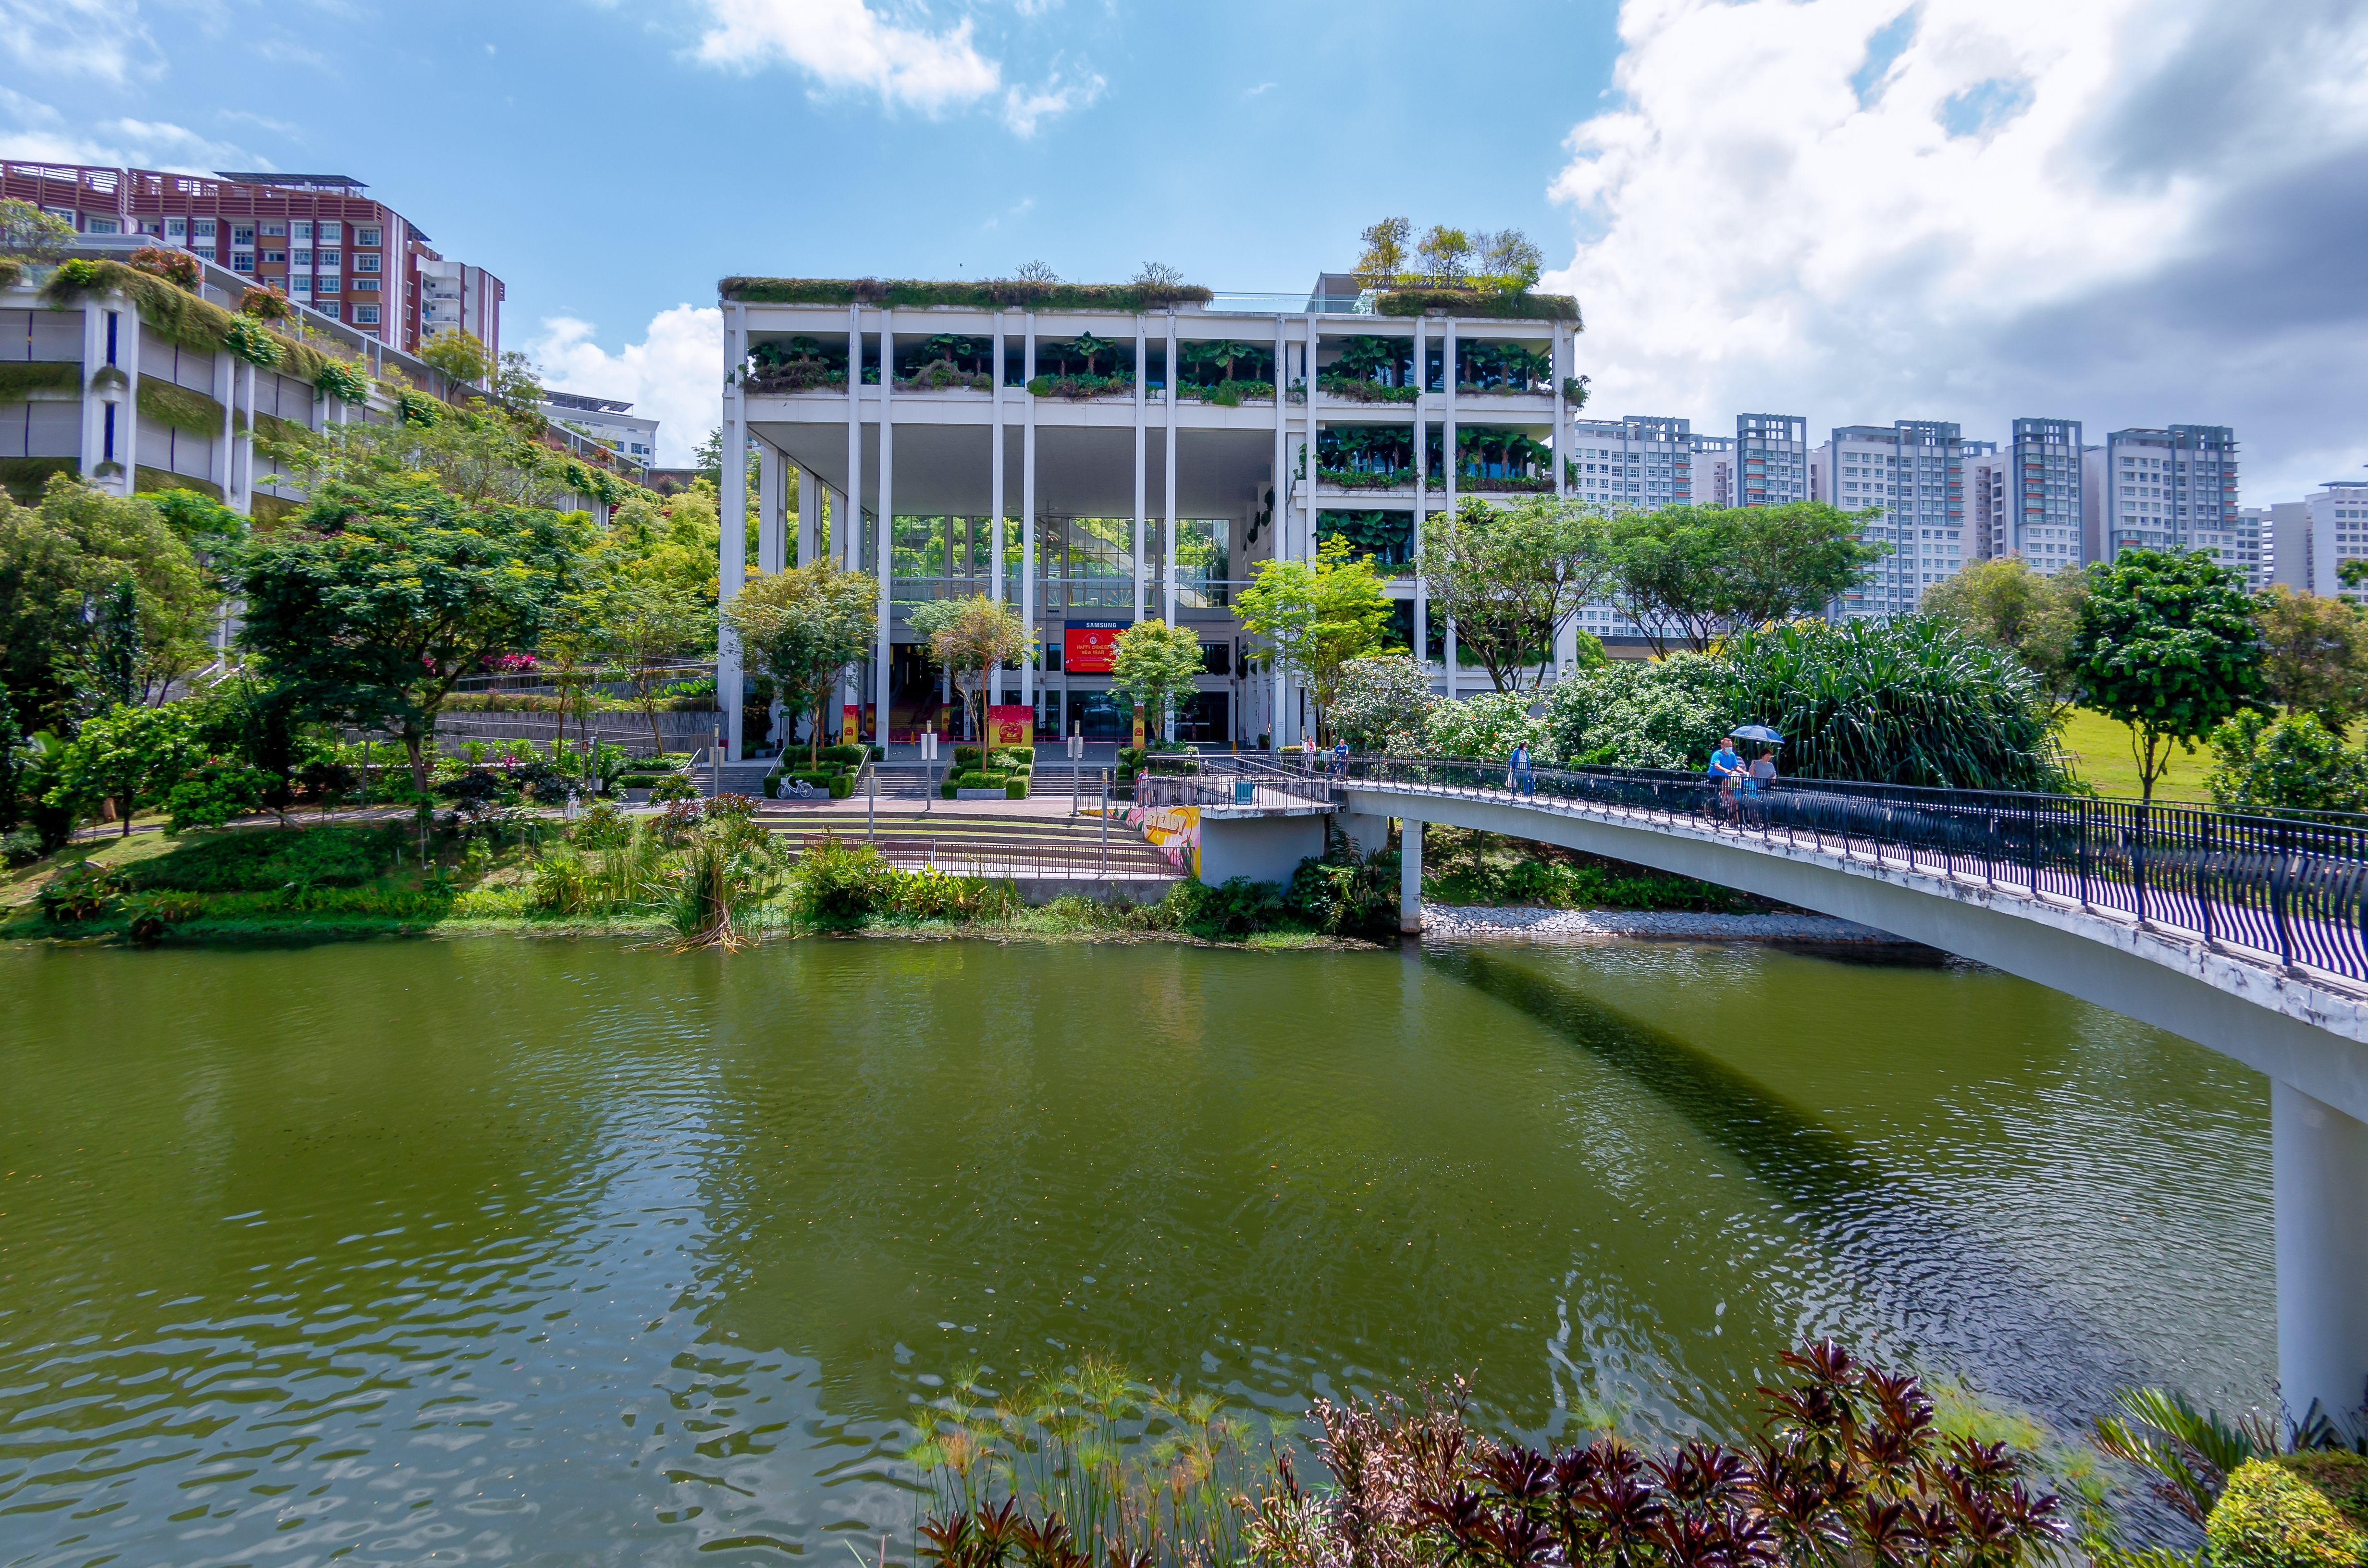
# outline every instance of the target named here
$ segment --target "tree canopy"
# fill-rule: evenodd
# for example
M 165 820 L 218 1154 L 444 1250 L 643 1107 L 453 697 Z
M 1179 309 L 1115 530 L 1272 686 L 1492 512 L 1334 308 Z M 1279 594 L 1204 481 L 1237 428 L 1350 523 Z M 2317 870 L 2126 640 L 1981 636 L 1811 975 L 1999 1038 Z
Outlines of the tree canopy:
M 1431 616 L 1453 620 L 1460 646 L 1476 654 L 1498 692 L 1539 687 L 1554 666 L 1554 652 L 1563 631 L 1587 604 L 1603 597 L 1613 577 L 1607 523 L 1588 506 L 1550 496 L 1534 497 L 1507 508 L 1467 495 L 1453 514 L 1433 517 L 1424 529 L 1420 565 L 1427 584 Z
M 810 764 L 817 765 L 829 702 L 848 665 L 864 656 L 876 632 L 878 584 L 863 573 L 841 570 L 826 558 L 778 573 L 753 576 L 723 612 L 751 664 L 771 676 L 791 711 L 810 714 Z
M 911 630 L 925 639 L 933 663 L 949 675 L 963 705 L 972 733 L 987 741 L 984 709 L 987 684 L 995 670 L 1032 661 L 1036 654 L 1036 635 L 1009 606 L 980 594 L 965 597 L 928 601 L 914 608 L 906 618 Z
M 295 523 L 255 539 L 237 562 L 233 576 L 246 606 L 240 638 L 311 716 L 398 733 L 410 757 L 416 789 L 427 787 L 423 743 L 453 684 L 496 654 L 532 645 L 561 604 L 580 584 L 581 530 L 547 509 L 466 500 L 422 477 L 327 484 Z
M 1112 653 L 1111 685 L 1147 710 L 1152 728 L 1163 735 L 1179 700 L 1195 691 L 1206 663 L 1197 633 L 1157 619 L 1138 622 L 1120 634 Z
M 1726 631 L 1821 612 L 1860 581 L 1869 566 L 1889 553 L 1889 546 L 1861 540 L 1861 517 L 1817 502 L 1804 502 L 1770 507 L 1713 508 L 1681 506 L 1615 516 L 1608 526 L 1608 548 L 1617 599 L 1650 642 L 1657 657 L 1674 643 L 1700 652 Z
M 1380 651 L 1390 606 L 1370 556 L 1355 558 L 1347 540 L 1337 536 L 1320 542 L 1317 560 L 1261 561 L 1251 584 L 1236 596 L 1235 611 L 1245 630 L 1268 641 L 1281 665 L 1305 682 L 1315 707 L 1319 734 L 1338 689 L 1342 669 L 1350 661 Z
M 2012 654 L 2036 677 L 2059 712 L 2078 696 L 2078 679 L 2069 653 L 2080 622 L 2080 607 L 2089 589 L 2087 575 L 2070 570 L 2041 574 L 2018 556 L 1969 563 L 1945 581 L 1925 591 L 1920 606 L 1921 613 L 1947 622 L 1995 647 Z
M 2237 713 L 2258 704 L 2261 688 L 2260 642 L 2251 603 L 2236 575 L 2203 554 L 2131 550 L 2088 569 L 2090 586 L 2071 651 L 2085 704 L 2129 724 L 2144 802 L 2147 802 L 2175 744 L 2188 750 Z
M 2298 592 L 2284 585 L 2275 585 L 2255 598 L 2256 619 L 2261 642 L 2261 673 L 2264 696 L 2287 715 L 2314 714 L 2326 730 L 2340 736 L 2368 699 L 2368 622 L 2353 606 L 2337 597 Z

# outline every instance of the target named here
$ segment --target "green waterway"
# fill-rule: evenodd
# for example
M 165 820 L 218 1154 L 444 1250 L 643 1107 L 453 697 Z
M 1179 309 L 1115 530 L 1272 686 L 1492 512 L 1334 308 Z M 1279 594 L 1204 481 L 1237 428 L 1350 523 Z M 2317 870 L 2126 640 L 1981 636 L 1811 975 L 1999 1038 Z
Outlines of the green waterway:
M 907 1414 L 966 1364 L 995 1388 L 1086 1354 L 1286 1413 L 1311 1397 L 1471 1373 L 1493 1423 L 1531 1433 L 1574 1430 L 1573 1409 L 1606 1408 L 1640 1433 L 1735 1429 L 1799 1331 L 1834 1331 L 2073 1429 L 2123 1380 L 2167 1381 L 2225 1406 L 2265 1398 L 2274 1343 L 2265 1080 L 2195 1046 L 1965 964 L 1711 946 L 1445 946 L 1419 952 L 1259 953 L 1183 948 L 804 941 L 724 957 L 677 957 L 617 943 L 472 939 L 261 951 L 0 950 L 0 1563 L 839 1561 L 846 1539 L 912 1523 Z

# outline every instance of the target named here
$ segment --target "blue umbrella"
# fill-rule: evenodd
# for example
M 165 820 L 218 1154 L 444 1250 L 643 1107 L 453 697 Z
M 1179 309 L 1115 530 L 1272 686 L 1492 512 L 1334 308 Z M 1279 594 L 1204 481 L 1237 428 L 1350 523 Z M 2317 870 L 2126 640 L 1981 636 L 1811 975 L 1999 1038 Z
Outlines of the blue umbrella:
M 1755 724 L 1734 729 L 1728 732 L 1732 737 L 1742 740 L 1772 744 L 1782 744 L 1784 736 L 1768 726 Z

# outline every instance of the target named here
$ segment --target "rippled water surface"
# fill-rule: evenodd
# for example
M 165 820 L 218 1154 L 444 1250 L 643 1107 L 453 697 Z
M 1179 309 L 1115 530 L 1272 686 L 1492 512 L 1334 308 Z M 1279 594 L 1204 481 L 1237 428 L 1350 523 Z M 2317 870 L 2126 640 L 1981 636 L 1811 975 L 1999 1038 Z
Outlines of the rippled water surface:
M 2256 1074 L 2123 1018 L 1973 967 L 1713 947 L 1434 947 L 1422 955 L 811 941 L 709 960 L 605 945 L 482 940 L 194 954 L 0 949 L 0 1563 L 841 1562 L 839 1539 L 910 1523 L 904 1413 L 958 1367 L 983 1365 L 991 1383 L 1099 1352 L 1150 1376 L 1289 1411 L 1311 1396 L 1464 1370 L 1503 1424 L 1559 1430 L 1583 1407 L 1645 1431 L 1736 1426 L 1778 1350 L 1805 1328 L 1841 1332 L 2070 1426 L 2122 1380 L 2164 1380 L 2226 1404 L 2262 1398 L 2273 1358 L 2266 1088 Z

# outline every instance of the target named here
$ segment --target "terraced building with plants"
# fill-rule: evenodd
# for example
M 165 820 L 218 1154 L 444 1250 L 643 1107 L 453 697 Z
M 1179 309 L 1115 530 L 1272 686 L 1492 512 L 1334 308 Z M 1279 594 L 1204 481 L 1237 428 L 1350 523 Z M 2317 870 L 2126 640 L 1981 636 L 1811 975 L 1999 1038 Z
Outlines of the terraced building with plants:
M 1101 653 L 1112 627 L 1156 617 L 1197 631 L 1207 655 L 1200 689 L 1178 721 L 1178 738 L 1217 744 L 1294 744 L 1313 715 L 1288 677 L 1261 668 L 1234 610 L 1260 562 L 1308 559 L 1337 535 L 1388 574 L 1398 641 L 1430 652 L 1442 690 L 1454 665 L 1447 628 L 1434 625 L 1414 566 L 1425 521 L 1470 494 L 1570 494 L 1555 442 L 1585 396 L 1574 362 L 1580 316 L 1576 301 L 1514 289 L 1372 290 L 1328 274 L 1304 295 L 1223 294 L 1179 283 L 935 282 L 734 277 L 719 285 L 725 326 L 723 515 L 745 505 L 738 452 L 754 448 L 759 523 L 755 562 L 736 529 L 723 531 L 720 593 L 729 600 L 749 574 L 825 557 L 879 580 L 877 642 L 839 710 L 873 740 L 903 740 L 941 710 L 945 693 L 906 618 L 919 603 L 981 593 L 1015 606 L 1045 649 L 1041 666 L 1008 669 L 992 700 L 1032 709 L 1037 734 L 1117 738 L 1123 720 Z M 732 647 L 722 648 L 721 707 L 737 719 L 741 673 Z

